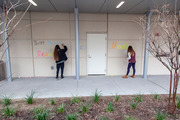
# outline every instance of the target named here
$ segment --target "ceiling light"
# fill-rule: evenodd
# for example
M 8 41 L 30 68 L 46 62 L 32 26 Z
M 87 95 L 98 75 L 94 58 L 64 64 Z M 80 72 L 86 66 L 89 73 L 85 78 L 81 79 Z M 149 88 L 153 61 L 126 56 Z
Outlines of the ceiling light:
M 125 1 L 122 1 L 115 7 L 118 8 L 123 5 Z
M 28 0 L 29 2 L 35 6 L 37 6 L 37 4 L 32 0 Z

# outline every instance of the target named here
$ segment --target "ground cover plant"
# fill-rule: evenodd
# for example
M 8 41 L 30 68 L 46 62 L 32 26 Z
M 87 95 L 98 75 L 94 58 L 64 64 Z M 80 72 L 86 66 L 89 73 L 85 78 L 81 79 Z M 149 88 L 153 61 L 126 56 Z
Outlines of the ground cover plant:
M 53 105 L 48 102 L 52 100 L 52 98 L 38 98 L 40 99 L 35 98 L 33 104 L 29 104 L 23 99 L 11 99 L 11 103 L 8 107 L 1 103 L 0 106 L 0 120 L 32 120 L 36 119 L 65 120 L 178 120 L 180 117 L 180 109 L 177 109 L 174 115 L 170 114 L 168 111 L 168 102 L 169 98 L 168 95 L 159 95 L 160 100 L 155 100 L 153 95 L 143 95 L 143 100 L 139 99 L 141 97 L 134 95 L 120 95 L 118 101 L 115 101 L 115 96 L 101 96 L 98 100 L 98 102 L 94 102 L 94 96 L 86 97 L 78 97 L 78 101 L 82 102 L 72 103 L 72 99 L 75 97 L 65 98 L 56 98 L 56 104 Z M 136 103 L 137 101 L 137 105 L 135 109 L 132 108 L 131 103 Z

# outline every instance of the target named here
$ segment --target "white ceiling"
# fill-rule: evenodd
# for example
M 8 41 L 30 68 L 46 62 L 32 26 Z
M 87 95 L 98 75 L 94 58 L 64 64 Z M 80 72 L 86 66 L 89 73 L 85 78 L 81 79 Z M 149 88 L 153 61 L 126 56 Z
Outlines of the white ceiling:
M 110 13 L 129 14 L 138 14 L 145 13 L 151 9 L 157 7 L 157 6 L 160 7 L 165 3 L 167 3 L 171 5 L 172 9 L 174 9 L 175 3 L 176 0 L 124 0 L 126 2 L 118 9 L 116 9 L 117 4 L 122 0 L 33 0 L 39 5 L 36 7 L 32 5 L 29 10 L 31 11 L 42 12 L 73 12 L 74 9 L 76 4 L 79 9 L 79 12 L 82 13 Z M 19 6 L 18 10 L 26 10 L 24 9 L 28 6 L 26 5 L 24 5 L 20 7 Z M 177 0 L 177 9 L 179 12 L 180 8 L 180 0 Z M 2 5 L 2 4 L 4 0 L 1 0 L 0 3 L 1 7 Z M 21 0 L 21 2 L 26 2 L 29 0 Z M 13 1 L 18 1 L 16 0 L 10 0 Z

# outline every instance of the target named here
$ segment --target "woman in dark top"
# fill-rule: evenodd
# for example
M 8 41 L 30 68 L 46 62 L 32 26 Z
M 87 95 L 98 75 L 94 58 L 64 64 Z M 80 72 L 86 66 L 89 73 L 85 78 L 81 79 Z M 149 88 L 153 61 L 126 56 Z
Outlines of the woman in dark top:
M 60 45 L 56 45 L 54 51 L 54 59 L 56 62 L 56 66 L 57 70 L 56 75 L 56 79 L 58 79 L 59 75 L 59 70 L 61 67 L 61 79 L 65 78 L 64 77 L 63 75 L 64 69 L 64 63 L 67 59 L 67 57 L 65 53 L 67 51 L 67 47 L 63 44 L 61 45 L 65 48 L 63 49 L 62 49 L 58 46 Z
M 136 61 L 135 56 L 136 55 L 134 50 L 133 50 L 132 46 L 129 46 L 127 52 L 127 58 L 129 62 L 126 75 L 122 77 L 124 78 L 128 78 L 128 75 L 131 67 L 132 65 L 133 71 L 133 75 L 130 77 L 135 78 L 135 65 Z

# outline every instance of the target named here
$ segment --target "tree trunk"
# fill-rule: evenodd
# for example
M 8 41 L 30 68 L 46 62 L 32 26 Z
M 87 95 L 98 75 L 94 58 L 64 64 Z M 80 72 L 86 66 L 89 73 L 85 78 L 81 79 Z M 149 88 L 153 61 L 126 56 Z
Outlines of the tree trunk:
M 169 99 L 168 110 L 170 113 L 171 107 L 171 95 L 172 83 L 172 71 L 170 71 L 170 84 L 169 95 Z

